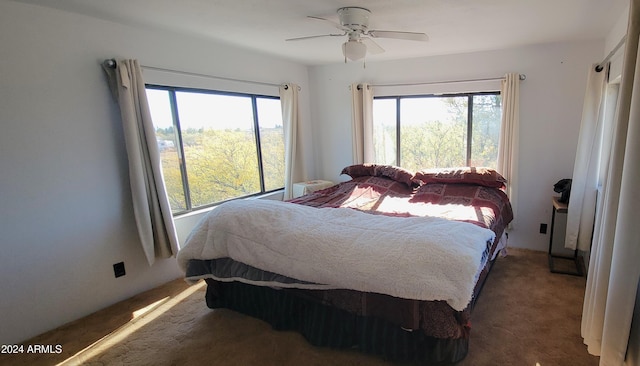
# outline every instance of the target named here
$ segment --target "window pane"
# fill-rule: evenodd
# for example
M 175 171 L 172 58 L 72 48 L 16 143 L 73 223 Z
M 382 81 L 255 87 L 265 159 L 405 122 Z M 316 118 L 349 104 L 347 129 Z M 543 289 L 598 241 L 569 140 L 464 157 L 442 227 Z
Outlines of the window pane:
M 176 97 L 186 163 L 192 207 L 210 204 L 228 199 L 260 192 L 260 185 L 252 104 L 249 97 L 186 92 L 176 92 Z
M 283 123 L 280 99 L 270 98 L 256 98 L 258 119 L 258 123 L 260 128 L 260 140 L 264 179 L 265 189 L 267 191 L 281 188 L 284 186 L 285 166 L 284 160 L 285 150 Z
M 400 162 L 403 167 L 412 170 L 462 166 L 466 165 L 467 106 L 467 96 L 462 97 L 435 97 L 403 98 L 400 102 L 401 133 L 400 150 Z
M 175 128 L 173 122 L 169 94 L 167 90 L 146 89 L 146 92 L 151 115 L 156 132 L 165 184 L 172 212 L 181 212 L 187 209 L 180 166 L 180 152 L 178 148 L 179 145 Z
M 475 95 L 473 98 L 473 117 L 472 142 L 471 166 L 482 166 L 496 168 L 497 164 L 498 145 L 501 126 L 501 99 L 499 95 Z
M 396 159 L 397 133 L 397 125 L 396 118 L 397 114 L 396 99 L 387 98 L 389 99 L 374 99 L 373 104 L 373 137 L 375 157 L 375 162 L 379 164 L 397 165 Z

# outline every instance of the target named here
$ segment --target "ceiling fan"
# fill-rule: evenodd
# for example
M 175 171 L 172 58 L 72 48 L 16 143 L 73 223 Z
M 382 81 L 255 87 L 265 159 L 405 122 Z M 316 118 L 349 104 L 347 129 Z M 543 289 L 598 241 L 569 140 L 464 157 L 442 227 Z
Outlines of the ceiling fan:
M 329 34 L 301 37 L 286 39 L 286 41 L 297 41 L 325 37 L 349 36 L 347 41 L 343 43 L 342 50 L 345 57 L 345 63 L 347 59 L 354 61 L 365 57 L 367 52 L 375 54 L 384 52 L 384 49 L 377 44 L 372 38 L 388 38 L 418 41 L 428 41 L 428 37 L 425 33 L 397 31 L 371 30 L 368 28 L 369 22 L 370 10 L 360 7 L 342 7 L 337 10 L 340 22 L 340 24 L 328 19 L 312 16 L 308 16 L 308 18 L 320 20 L 330 23 L 343 32 L 336 34 Z

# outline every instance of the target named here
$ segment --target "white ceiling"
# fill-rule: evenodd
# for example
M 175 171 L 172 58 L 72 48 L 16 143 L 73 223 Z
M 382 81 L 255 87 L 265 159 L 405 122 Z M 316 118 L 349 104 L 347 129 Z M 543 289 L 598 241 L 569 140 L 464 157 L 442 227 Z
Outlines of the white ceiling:
M 338 21 L 336 9 L 346 6 L 360 6 L 371 10 L 370 29 L 420 32 L 428 33 L 430 39 L 427 43 L 390 39 L 376 39 L 377 43 L 385 49 L 385 53 L 367 56 L 367 62 L 384 60 L 501 49 L 523 45 L 564 41 L 604 39 L 629 4 L 626 0 L 218 0 L 15 0 L 87 15 L 123 24 L 151 29 L 162 29 L 207 38 L 274 55 L 310 65 L 344 62 L 341 51 L 342 37 L 331 37 L 292 42 L 284 42 L 288 38 L 340 32 L 327 23 L 305 17 L 311 15 Z

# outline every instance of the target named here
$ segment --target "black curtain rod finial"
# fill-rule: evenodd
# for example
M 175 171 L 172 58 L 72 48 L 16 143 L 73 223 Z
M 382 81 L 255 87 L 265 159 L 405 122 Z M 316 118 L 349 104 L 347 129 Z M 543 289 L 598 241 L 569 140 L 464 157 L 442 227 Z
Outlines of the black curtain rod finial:
M 103 61 L 103 64 L 105 67 L 115 69 L 117 65 L 117 63 L 115 59 L 107 59 Z

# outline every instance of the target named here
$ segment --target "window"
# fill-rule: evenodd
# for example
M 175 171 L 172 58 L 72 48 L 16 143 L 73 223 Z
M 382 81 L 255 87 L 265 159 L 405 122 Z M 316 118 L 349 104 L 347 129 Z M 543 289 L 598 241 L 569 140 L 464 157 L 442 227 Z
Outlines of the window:
M 230 199 L 263 193 L 284 188 L 284 135 L 280 101 L 277 97 L 149 85 L 146 89 L 151 113 L 160 152 L 164 178 L 173 214 L 213 205 Z
M 483 166 L 495 168 L 497 164 L 497 156 L 501 122 L 501 99 L 498 92 L 457 94 L 386 97 L 375 97 L 373 104 L 373 119 L 374 147 L 376 163 L 396 165 L 413 170 L 462 166 Z

